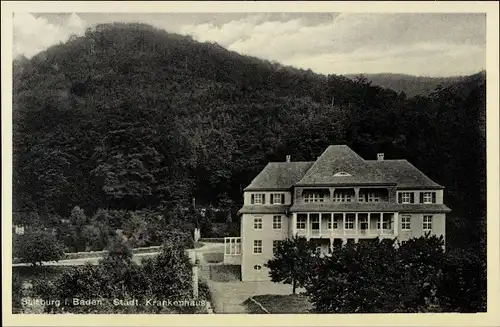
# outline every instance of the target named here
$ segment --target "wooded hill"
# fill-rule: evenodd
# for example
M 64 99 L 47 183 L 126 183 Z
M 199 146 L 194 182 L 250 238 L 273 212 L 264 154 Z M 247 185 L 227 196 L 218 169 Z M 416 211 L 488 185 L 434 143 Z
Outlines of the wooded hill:
M 283 161 L 288 153 L 295 160 L 314 160 L 329 144 L 346 144 L 365 158 L 374 160 L 377 152 L 384 152 L 387 159 L 405 158 L 446 188 L 446 203 L 454 210 L 450 216 L 448 230 L 458 242 L 474 241 L 485 215 L 485 74 L 469 76 L 446 88 L 438 88 L 427 96 L 408 97 L 395 91 L 372 85 L 364 78 L 351 79 L 335 75 L 326 76 L 231 52 L 214 43 L 198 43 L 189 37 L 172 34 L 141 24 L 110 24 L 88 29 L 84 36 L 71 38 L 68 42 L 54 46 L 30 59 L 17 60 L 14 64 L 13 149 L 13 211 L 33 211 L 67 216 L 76 204 L 90 214 L 100 208 L 136 210 L 146 208 L 157 210 L 188 205 L 194 196 L 197 202 L 236 210 L 242 199 L 242 190 L 269 161 Z
M 374 85 L 377 85 L 386 88 L 392 89 L 398 92 L 403 92 L 408 96 L 415 96 L 419 95 L 423 96 L 427 96 L 433 92 L 438 87 L 448 87 L 454 84 L 462 82 L 468 76 L 438 77 L 415 76 L 402 74 L 381 73 L 379 74 L 364 74 L 363 76 Z M 357 76 L 355 75 L 345 75 L 354 80 Z M 478 74 L 485 74 L 485 72 L 483 71 Z

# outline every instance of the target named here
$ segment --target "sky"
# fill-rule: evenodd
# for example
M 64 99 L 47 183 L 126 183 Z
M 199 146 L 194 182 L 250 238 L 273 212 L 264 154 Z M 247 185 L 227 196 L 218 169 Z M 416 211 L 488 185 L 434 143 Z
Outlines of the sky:
M 99 23 L 122 22 L 137 22 L 146 23 L 173 33 L 188 35 L 201 42 L 216 42 L 229 50 L 324 74 L 358 74 L 391 73 L 425 76 L 452 76 L 472 74 L 484 69 L 486 64 L 486 14 L 424 13 L 260 13 L 64 13 L 15 13 L 13 20 L 13 46 L 14 56 L 24 55 L 29 58 L 55 44 L 67 41 L 72 34 L 82 35 L 87 28 Z

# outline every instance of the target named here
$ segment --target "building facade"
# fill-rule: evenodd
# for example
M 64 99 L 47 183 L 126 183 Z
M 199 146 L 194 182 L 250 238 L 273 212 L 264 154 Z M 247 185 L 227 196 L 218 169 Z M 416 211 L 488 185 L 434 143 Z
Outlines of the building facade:
M 406 160 L 384 160 L 384 154 L 378 154 L 377 160 L 365 160 L 345 145 L 333 145 L 328 147 L 315 162 L 293 162 L 288 155 L 285 162 L 270 162 L 243 191 L 244 203 L 239 212 L 241 216 L 241 237 L 225 238 L 225 263 L 241 264 L 242 280 L 247 281 L 269 280 L 269 273 L 264 264 L 273 257 L 273 249 L 277 241 L 296 235 L 303 236 L 315 242 L 322 252 L 327 253 L 336 245 L 351 241 L 357 242 L 378 237 L 383 238 L 395 238 L 403 242 L 413 237 L 419 237 L 428 232 L 445 237 L 445 225 L 446 213 L 451 210 L 443 203 L 444 187 L 434 182 Z

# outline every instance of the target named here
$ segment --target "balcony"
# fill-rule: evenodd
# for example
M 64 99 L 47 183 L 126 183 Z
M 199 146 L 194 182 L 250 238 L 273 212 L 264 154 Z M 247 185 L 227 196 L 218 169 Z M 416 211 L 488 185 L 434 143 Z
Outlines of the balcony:
M 304 229 L 297 229 L 296 234 L 307 238 L 350 238 L 354 237 L 359 238 L 375 238 L 377 237 L 384 238 L 396 236 L 395 235 L 394 231 L 389 229 L 379 230 L 380 229 L 360 230 L 330 230 L 322 231 L 311 229 L 308 230 Z
M 307 204 L 338 203 L 338 204 L 345 203 L 372 203 L 395 202 L 395 196 L 391 196 L 388 188 L 381 187 L 377 188 L 345 187 L 339 188 L 326 188 L 308 189 L 308 188 L 296 190 L 295 199 L 295 203 L 302 204 Z
M 337 213 L 333 212 L 331 213 L 294 213 L 292 219 L 292 233 L 309 239 L 314 238 L 350 238 L 359 239 L 380 237 L 381 238 L 391 238 L 397 236 L 398 227 L 397 224 L 397 213 L 393 212 L 366 213 L 358 212 Z

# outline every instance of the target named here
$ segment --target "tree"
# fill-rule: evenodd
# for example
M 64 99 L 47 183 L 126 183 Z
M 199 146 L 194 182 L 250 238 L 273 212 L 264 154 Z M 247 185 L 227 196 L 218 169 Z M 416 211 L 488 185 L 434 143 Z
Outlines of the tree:
M 444 259 L 443 244 L 442 238 L 427 235 L 397 246 L 394 240 L 388 239 L 351 243 L 335 248 L 331 255 L 326 257 L 310 270 L 311 277 L 306 284 L 306 293 L 310 298 L 315 312 L 330 313 L 354 313 L 423 312 L 436 311 L 440 310 L 437 291 L 442 275 L 442 263 Z
M 303 237 L 294 237 L 280 241 L 279 241 L 275 249 L 274 258 L 268 261 L 265 265 L 265 267 L 269 268 L 269 274 L 273 282 L 281 282 L 292 285 L 292 293 L 295 294 L 297 287 L 303 287 L 307 281 L 310 275 L 310 270 L 319 258 L 319 254 L 314 244 Z
M 60 226 L 60 232 L 65 245 L 70 247 L 75 252 L 85 251 L 86 247 L 86 244 L 84 232 L 85 227 L 88 223 L 88 219 L 85 214 L 83 209 L 76 205 L 71 211 L 69 218 L 69 224 L 67 225 Z
M 191 263 L 184 250 L 175 240 L 167 240 L 163 245 L 160 253 L 153 259 L 148 258 L 143 260 L 142 263 L 144 269 L 144 273 L 147 277 L 149 282 L 149 287 L 152 297 L 158 300 L 162 300 L 167 298 L 172 299 L 190 299 L 192 294 L 192 274 Z
M 22 262 L 31 263 L 33 266 L 40 265 L 47 261 L 58 261 L 64 257 L 63 247 L 57 241 L 55 236 L 49 231 L 38 229 L 29 229 L 22 235 L 15 235 L 13 243 L 13 256 Z
M 110 233 L 109 227 L 104 223 L 92 221 L 92 223 L 84 226 L 82 233 L 82 237 L 85 243 L 85 251 L 100 251 L 106 248 L 108 244 Z
M 147 246 L 150 238 L 148 232 L 147 226 L 147 222 L 140 216 L 135 212 L 130 212 L 126 213 L 127 219 L 125 222 L 123 233 L 128 239 L 128 243 L 132 248 Z

